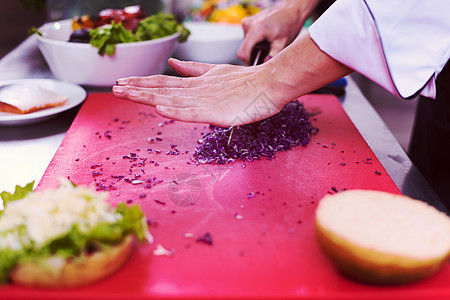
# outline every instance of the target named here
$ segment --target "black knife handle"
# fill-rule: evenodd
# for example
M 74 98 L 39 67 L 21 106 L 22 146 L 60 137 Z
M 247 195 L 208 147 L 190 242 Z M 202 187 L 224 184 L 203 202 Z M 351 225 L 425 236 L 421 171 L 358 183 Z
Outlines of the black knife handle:
M 260 55 L 257 63 L 258 65 L 263 63 L 265 58 L 269 54 L 271 46 L 270 42 L 267 40 L 265 39 L 255 44 L 251 52 L 250 61 L 252 65 L 254 65 L 257 55 L 258 51 L 262 51 Z

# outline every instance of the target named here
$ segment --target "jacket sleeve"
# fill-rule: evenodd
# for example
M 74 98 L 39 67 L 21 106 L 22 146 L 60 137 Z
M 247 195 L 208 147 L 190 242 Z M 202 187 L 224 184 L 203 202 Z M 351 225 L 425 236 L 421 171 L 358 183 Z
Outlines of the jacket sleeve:
M 335 59 L 377 83 L 395 95 L 405 98 L 413 97 L 420 93 L 425 96 L 435 98 L 435 79 L 450 57 L 450 18 L 447 14 L 450 10 L 450 1 L 444 0 L 337 0 L 309 29 L 309 34 L 320 49 Z

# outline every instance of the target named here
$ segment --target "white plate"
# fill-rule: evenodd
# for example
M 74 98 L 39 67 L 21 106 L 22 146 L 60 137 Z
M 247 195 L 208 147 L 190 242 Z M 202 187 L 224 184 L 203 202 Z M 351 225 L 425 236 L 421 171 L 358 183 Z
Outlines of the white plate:
M 53 117 L 60 113 L 72 108 L 83 102 L 86 97 L 86 91 L 81 86 L 74 84 L 51 79 L 16 79 L 12 80 L 0 81 L 0 87 L 5 85 L 16 84 L 34 84 L 60 94 L 68 97 L 68 101 L 64 105 L 57 107 L 49 108 L 26 114 L 17 114 L 2 112 L 0 112 L 0 125 L 5 125 L 9 126 L 14 125 L 22 125 L 40 122 Z

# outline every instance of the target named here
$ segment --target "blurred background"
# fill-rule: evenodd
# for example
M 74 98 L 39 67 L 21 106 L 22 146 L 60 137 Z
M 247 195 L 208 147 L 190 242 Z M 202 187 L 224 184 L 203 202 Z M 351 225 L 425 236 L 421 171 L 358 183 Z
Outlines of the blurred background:
M 104 8 L 120 8 L 130 5 L 141 4 L 148 14 L 160 11 L 173 12 L 180 19 L 184 19 L 191 8 L 204 5 L 204 0 L 143 0 L 139 1 L 127 0 L 9 0 L 0 2 L 0 9 L 3 13 L 0 19 L 0 59 L 22 42 L 28 35 L 27 30 L 33 26 L 38 27 L 47 21 L 68 18 L 82 14 L 95 14 Z M 373 105 L 404 149 L 407 149 L 413 124 L 415 107 L 417 100 L 402 100 L 393 96 L 377 85 L 356 73 L 353 77 L 366 97 Z M 271 5 L 275 0 L 255 0 L 260 5 Z M 198 19 L 198 16 L 189 17 Z
M 9 0 L 7 1 L 2 1 L 0 5 L 0 9 L 3 13 L 0 19 L 0 58 L 4 56 L 21 42 L 28 36 L 27 31 L 32 26 L 38 26 L 46 21 L 46 13 L 44 9 L 37 6 L 25 8 L 19 0 Z

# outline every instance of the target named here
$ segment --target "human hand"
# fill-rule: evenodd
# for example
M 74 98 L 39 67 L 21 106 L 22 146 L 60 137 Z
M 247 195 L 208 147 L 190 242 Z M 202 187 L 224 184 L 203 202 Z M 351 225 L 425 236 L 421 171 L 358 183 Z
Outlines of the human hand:
M 342 64 L 321 50 L 310 37 L 308 33 L 297 39 L 277 56 L 264 64 L 250 67 L 231 65 L 216 65 L 194 62 L 184 62 L 173 59 L 169 59 L 169 65 L 177 72 L 185 77 L 158 75 L 146 77 L 130 77 L 117 80 L 117 85 L 113 87 L 113 94 L 118 97 L 145 104 L 155 106 L 158 113 L 166 117 L 191 122 L 207 123 L 224 127 L 242 125 L 258 121 L 278 113 L 288 102 L 351 73 L 351 69 Z
M 244 39 L 237 53 L 238 58 L 248 65 L 252 63 L 250 61 L 251 51 L 255 44 L 265 39 L 271 43 L 271 49 L 267 59 L 276 55 L 297 37 L 304 23 L 318 2 L 320 0 L 298 0 L 294 1 L 283 1 L 270 8 L 264 10 L 251 17 L 245 18 L 242 22 L 244 33 Z
M 270 80 L 268 72 L 264 72 L 263 66 L 250 67 L 227 65 L 215 65 L 193 62 L 185 62 L 170 58 L 169 65 L 181 75 L 191 77 L 177 77 L 161 75 L 157 75 L 146 77 L 130 77 L 117 80 L 117 85 L 113 87 L 113 94 L 117 97 L 153 106 L 160 115 L 174 119 L 191 122 L 207 123 L 224 127 L 241 125 L 261 120 L 275 114 L 281 110 L 288 101 L 284 102 L 273 98 L 270 89 Z

